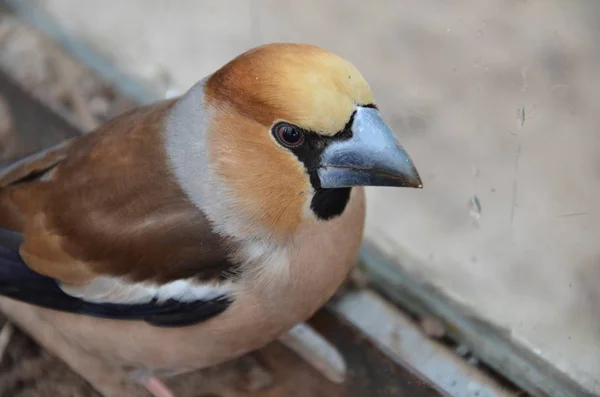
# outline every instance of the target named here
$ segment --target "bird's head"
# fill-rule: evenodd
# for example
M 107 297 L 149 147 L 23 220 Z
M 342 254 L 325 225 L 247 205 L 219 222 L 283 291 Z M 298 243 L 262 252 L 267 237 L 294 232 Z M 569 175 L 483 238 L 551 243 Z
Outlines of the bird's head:
M 411 160 L 379 113 L 369 86 L 356 68 L 346 60 L 316 46 L 295 44 L 269 44 L 251 50 L 238 56 L 190 90 L 180 101 L 171 117 L 172 135 L 189 135 L 181 129 L 193 130 L 197 140 L 203 135 L 206 142 L 173 144 L 187 160 L 187 166 L 175 167 L 184 186 L 193 199 L 218 223 L 229 224 L 223 228 L 230 233 L 255 233 L 251 226 L 240 232 L 241 224 L 256 225 L 279 237 L 289 236 L 306 220 L 326 221 L 342 214 L 350 197 L 352 186 L 375 186 L 421 187 L 421 180 Z M 192 169 L 199 164 L 194 156 L 206 156 L 208 169 Z M 209 170 L 210 180 L 197 176 Z

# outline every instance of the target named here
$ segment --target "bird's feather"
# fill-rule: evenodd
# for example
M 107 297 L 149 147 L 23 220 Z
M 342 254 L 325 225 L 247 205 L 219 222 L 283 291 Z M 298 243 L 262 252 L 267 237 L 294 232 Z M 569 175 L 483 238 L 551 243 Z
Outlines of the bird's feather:
M 113 318 L 140 319 L 163 325 L 177 325 L 200 321 L 225 310 L 229 303 L 226 285 L 236 266 L 231 260 L 234 244 L 213 231 L 205 215 L 188 199 L 171 174 L 163 148 L 162 124 L 174 101 L 163 102 L 131 111 L 116 118 L 91 133 L 42 153 L 30 156 L 0 172 L 0 253 L 0 294 L 55 309 Z
M 232 301 L 227 295 L 221 295 L 209 300 L 198 300 L 182 302 L 172 299 L 160 303 L 156 300 L 141 304 L 95 303 L 68 295 L 60 288 L 57 280 L 37 273 L 30 269 L 21 258 L 18 252 L 18 247 L 24 237 L 20 234 L 0 228 L 0 294 L 24 302 L 51 309 L 99 317 L 123 320 L 142 320 L 157 326 L 185 326 L 204 321 L 226 310 Z

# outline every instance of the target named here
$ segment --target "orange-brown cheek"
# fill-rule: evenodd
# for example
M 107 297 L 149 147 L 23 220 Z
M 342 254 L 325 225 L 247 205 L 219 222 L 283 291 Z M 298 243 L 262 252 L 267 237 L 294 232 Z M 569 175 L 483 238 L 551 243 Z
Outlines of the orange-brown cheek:
M 304 208 L 312 193 L 311 184 L 302 164 L 292 153 L 278 145 L 264 126 L 250 121 L 234 113 L 223 112 L 214 120 L 212 131 L 210 155 L 218 175 L 229 184 L 238 204 L 238 209 L 243 211 L 254 222 L 273 233 L 276 237 L 285 238 L 295 231 L 304 218 Z M 228 131 L 222 134 L 218 131 Z

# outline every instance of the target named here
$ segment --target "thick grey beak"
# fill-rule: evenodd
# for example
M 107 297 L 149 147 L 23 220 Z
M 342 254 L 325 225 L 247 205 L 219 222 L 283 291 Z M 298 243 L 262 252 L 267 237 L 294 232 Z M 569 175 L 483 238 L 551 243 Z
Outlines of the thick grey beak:
M 352 138 L 346 140 L 334 141 L 322 152 L 321 163 L 318 173 L 322 188 L 337 188 L 359 186 L 388 186 L 422 188 L 422 181 L 412 161 L 407 153 L 398 143 L 395 135 L 381 117 L 377 109 L 371 108 L 359 107 L 356 112 L 351 129 L 353 134 Z

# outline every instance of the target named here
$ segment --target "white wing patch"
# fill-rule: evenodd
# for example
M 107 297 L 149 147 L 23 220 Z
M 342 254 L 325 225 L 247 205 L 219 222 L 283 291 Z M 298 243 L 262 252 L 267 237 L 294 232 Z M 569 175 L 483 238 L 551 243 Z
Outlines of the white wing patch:
M 201 283 L 193 279 L 182 279 L 163 284 L 139 283 L 132 283 L 116 277 L 99 277 L 84 286 L 77 286 L 61 285 L 61 289 L 67 294 L 90 302 L 101 303 L 140 304 L 151 302 L 154 298 L 159 303 L 172 299 L 182 302 L 187 302 L 199 300 L 210 300 L 232 292 L 232 283 L 228 281 L 220 283 Z

